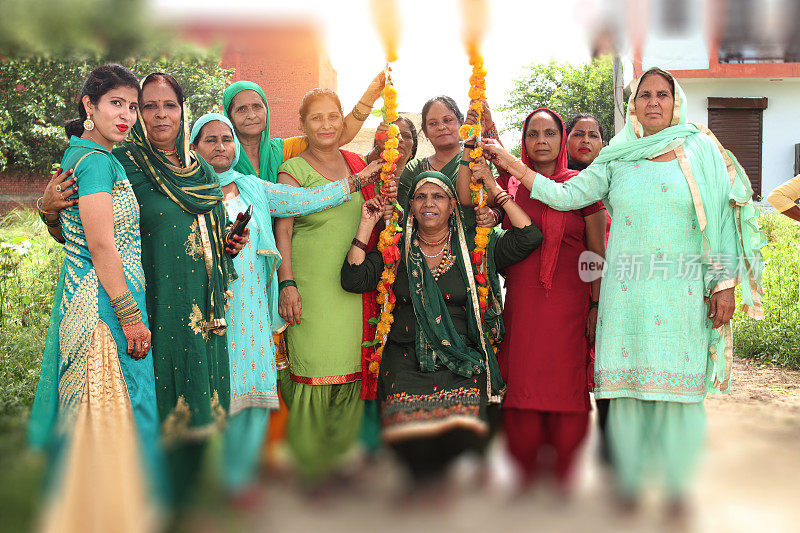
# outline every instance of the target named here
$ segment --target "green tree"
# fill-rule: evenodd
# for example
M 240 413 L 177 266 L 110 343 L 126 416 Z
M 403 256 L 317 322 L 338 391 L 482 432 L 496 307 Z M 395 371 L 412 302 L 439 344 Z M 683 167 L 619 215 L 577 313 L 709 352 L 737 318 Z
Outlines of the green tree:
M 0 171 L 9 166 L 45 171 L 54 162 L 59 162 L 68 142 L 62 126 L 66 121 L 77 116 L 77 105 L 80 89 L 88 72 L 97 65 L 108 63 L 112 59 L 106 55 L 95 54 L 78 58 L 69 58 L 46 56 L 32 56 L 0 59 Z M 141 77 L 155 71 L 171 73 L 185 89 L 190 121 L 211 109 L 219 109 L 222 99 L 222 92 L 229 82 L 234 70 L 220 68 L 220 50 L 199 48 L 189 45 L 176 47 L 169 55 L 156 55 L 118 61 Z
M 609 57 L 597 59 L 586 65 L 578 65 L 554 62 L 544 65 L 535 64 L 528 66 L 526 74 L 514 81 L 514 87 L 510 92 L 506 104 L 497 108 L 507 116 L 508 125 L 503 131 L 521 131 L 524 120 L 531 111 L 539 107 L 547 107 L 559 113 L 566 123 L 575 114 L 583 112 L 592 113 L 600 119 L 607 136 L 613 133 L 614 117 L 613 86 L 613 60 Z M 519 144 L 514 148 L 519 150 Z

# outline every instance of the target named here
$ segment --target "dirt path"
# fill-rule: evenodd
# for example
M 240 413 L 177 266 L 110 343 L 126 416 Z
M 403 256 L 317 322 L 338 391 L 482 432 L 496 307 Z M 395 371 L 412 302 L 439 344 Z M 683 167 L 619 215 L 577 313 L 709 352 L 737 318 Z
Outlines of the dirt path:
M 284 482 L 273 480 L 267 484 L 264 499 L 252 522 L 238 524 L 245 531 L 305 532 L 323 529 L 328 533 L 439 531 L 481 532 L 552 531 L 675 531 L 675 524 L 669 523 L 658 490 L 644 495 L 642 508 L 636 516 L 621 517 L 614 505 L 606 474 L 596 463 L 597 434 L 593 431 L 583 452 L 574 494 L 568 501 L 546 485 L 522 496 L 514 496 L 513 474 L 500 442 L 495 445 L 490 456 L 492 468 L 489 490 L 468 462 L 455 472 L 458 488 L 448 494 L 434 491 L 413 505 L 398 497 L 401 485 L 398 469 L 386 458 L 371 467 L 355 487 L 328 495 L 322 501 L 301 497 Z M 708 439 L 706 458 L 698 474 L 690 506 L 692 510 L 686 531 L 719 532 L 800 532 L 800 373 L 738 361 L 734 365 L 734 386 L 731 394 L 707 399 Z

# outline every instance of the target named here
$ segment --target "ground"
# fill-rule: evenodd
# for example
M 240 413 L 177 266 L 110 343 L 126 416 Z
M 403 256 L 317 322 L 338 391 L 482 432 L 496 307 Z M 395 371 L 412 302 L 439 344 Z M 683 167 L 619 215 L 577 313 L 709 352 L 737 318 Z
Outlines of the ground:
M 346 488 L 315 499 L 301 495 L 284 480 L 268 479 L 260 500 L 247 520 L 232 520 L 200 513 L 195 517 L 193 531 L 259 531 L 304 532 L 324 529 L 328 533 L 436 531 L 482 532 L 551 531 L 676 531 L 676 523 L 669 521 L 657 488 L 645 494 L 639 514 L 621 515 L 615 504 L 606 472 L 596 464 L 597 438 L 595 425 L 584 449 L 573 494 L 568 498 L 545 485 L 521 496 L 514 491 L 514 475 L 498 440 L 490 453 L 491 472 L 488 483 L 482 483 L 474 462 L 463 462 L 453 474 L 455 489 L 416 496 L 414 503 L 400 496 L 402 483 L 399 471 L 387 456 L 379 460 Z M 800 508 L 796 505 L 800 489 L 800 372 L 737 360 L 734 366 L 734 385 L 730 395 L 710 397 L 706 402 L 708 422 L 707 452 L 691 497 L 689 517 L 681 530 L 709 532 L 800 532 Z

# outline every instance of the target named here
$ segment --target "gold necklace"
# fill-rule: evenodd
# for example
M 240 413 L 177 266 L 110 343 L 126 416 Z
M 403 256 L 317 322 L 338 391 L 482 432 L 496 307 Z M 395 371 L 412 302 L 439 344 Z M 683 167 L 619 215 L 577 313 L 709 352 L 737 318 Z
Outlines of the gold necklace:
M 165 149 L 156 148 L 159 152 L 168 157 L 171 156 L 177 156 L 178 151 L 176 150 L 178 149 L 171 149 L 163 150 Z
M 417 236 L 420 241 L 426 245 L 431 247 L 440 245 L 441 244 L 450 237 L 450 233 L 448 232 L 438 241 L 434 243 L 428 241 L 423 238 L 418 234 Z

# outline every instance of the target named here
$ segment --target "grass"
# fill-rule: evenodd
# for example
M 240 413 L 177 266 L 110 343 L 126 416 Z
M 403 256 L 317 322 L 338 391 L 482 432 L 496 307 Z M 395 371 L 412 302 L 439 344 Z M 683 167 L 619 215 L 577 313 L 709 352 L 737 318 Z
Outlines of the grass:
M 63 255 L 60 246 L 48 236 L 45 228 L 33 211 L 17 209 L 0 220 L 0 384 L 0 473 L 0 516 L 5 517 L 0 523 L 0 530 L 15 531 L 29 531 L 34 514 L 43 462 L 41 458 L 28 451 L 25 440 L 27 421 L 35 393 L 52 300 Z

